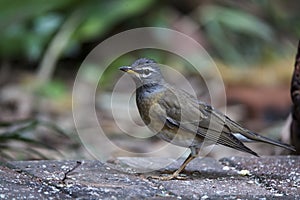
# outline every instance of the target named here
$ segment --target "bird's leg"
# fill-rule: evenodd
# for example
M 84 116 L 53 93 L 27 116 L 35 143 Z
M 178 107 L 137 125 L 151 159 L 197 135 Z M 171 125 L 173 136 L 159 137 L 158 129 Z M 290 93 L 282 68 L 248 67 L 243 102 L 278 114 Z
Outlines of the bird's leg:
M 184 162 L 183 163 L 173 174 L 166 176 L 151 176 L 150 178 L 158 179 L 160 180 L 164 180 L 181 179 L 186 179 L 184 178 L 179 176 L 179 175 L 192 160 L 198 156 L 198 149 L 194 148 L 191 148 L 191 152 Z

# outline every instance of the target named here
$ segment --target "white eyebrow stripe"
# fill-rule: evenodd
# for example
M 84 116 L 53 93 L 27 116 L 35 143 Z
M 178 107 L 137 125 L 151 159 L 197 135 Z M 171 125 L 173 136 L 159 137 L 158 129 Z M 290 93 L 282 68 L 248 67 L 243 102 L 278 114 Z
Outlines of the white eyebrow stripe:
M 145 70 L 146 69 L 153 72 L 156 71 L 156 70 L 151 67 L 144 67 L 143 69 Z

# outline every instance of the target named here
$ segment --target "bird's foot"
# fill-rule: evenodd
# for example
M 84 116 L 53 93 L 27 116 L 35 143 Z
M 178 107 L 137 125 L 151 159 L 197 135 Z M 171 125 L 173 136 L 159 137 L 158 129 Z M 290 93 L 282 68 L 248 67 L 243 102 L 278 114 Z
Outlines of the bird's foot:
M 186 176 L 182 176 L 178 174 L 173 174 L 164 176 L 163 175 L 159 176 L 150 176 L 146 178 L 155 179 L 161 180 L 163 181 L 174 180 L 178 179 L 176 180 L 186 180 L 187 178 Z

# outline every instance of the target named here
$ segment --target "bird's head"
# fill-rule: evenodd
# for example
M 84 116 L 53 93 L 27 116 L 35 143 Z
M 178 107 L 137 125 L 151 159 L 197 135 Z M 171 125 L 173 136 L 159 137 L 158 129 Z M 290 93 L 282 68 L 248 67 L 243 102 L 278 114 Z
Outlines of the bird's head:
M 129 66 L 123 66 L 119 68 L 121 70 L 131 75 L 137 86 L 139 86 L 147 84 L 158 84 L 163 82 L 164 80 L 158 65 L 154 60 L 145 58 L 141 58 L 137 60 L 131 65 Z

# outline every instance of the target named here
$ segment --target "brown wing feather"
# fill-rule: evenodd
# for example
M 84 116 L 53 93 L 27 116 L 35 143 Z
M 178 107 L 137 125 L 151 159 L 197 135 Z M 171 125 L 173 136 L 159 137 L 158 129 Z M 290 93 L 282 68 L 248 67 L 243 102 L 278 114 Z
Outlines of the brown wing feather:
M 223 121 L 222 116 L 208 112 L 203 107 L 209 107 L 208 105 L 202 104 L 197 103 L 190 95 L 182 91 L 183 92 L 179 94 L 175 92 L 179 91 L 174 89 L 175 90 L 167 90 L 165 95 L 163 95 L 173 99 L 163 98 L 159 102 L 166 113 L 166 118 L 162 119 L 171 126 L 175 126 L 175 127 L 188 132 L 195 134 L 199 137 L 205 138 L 222 145 L 229 147 L 252 154 L 256 156 L 258 155 L 247 147 L 232 134 L 230 130 L 226 125 L 224 119 Z M 198 108 L 202 105 L 202 109 Z

